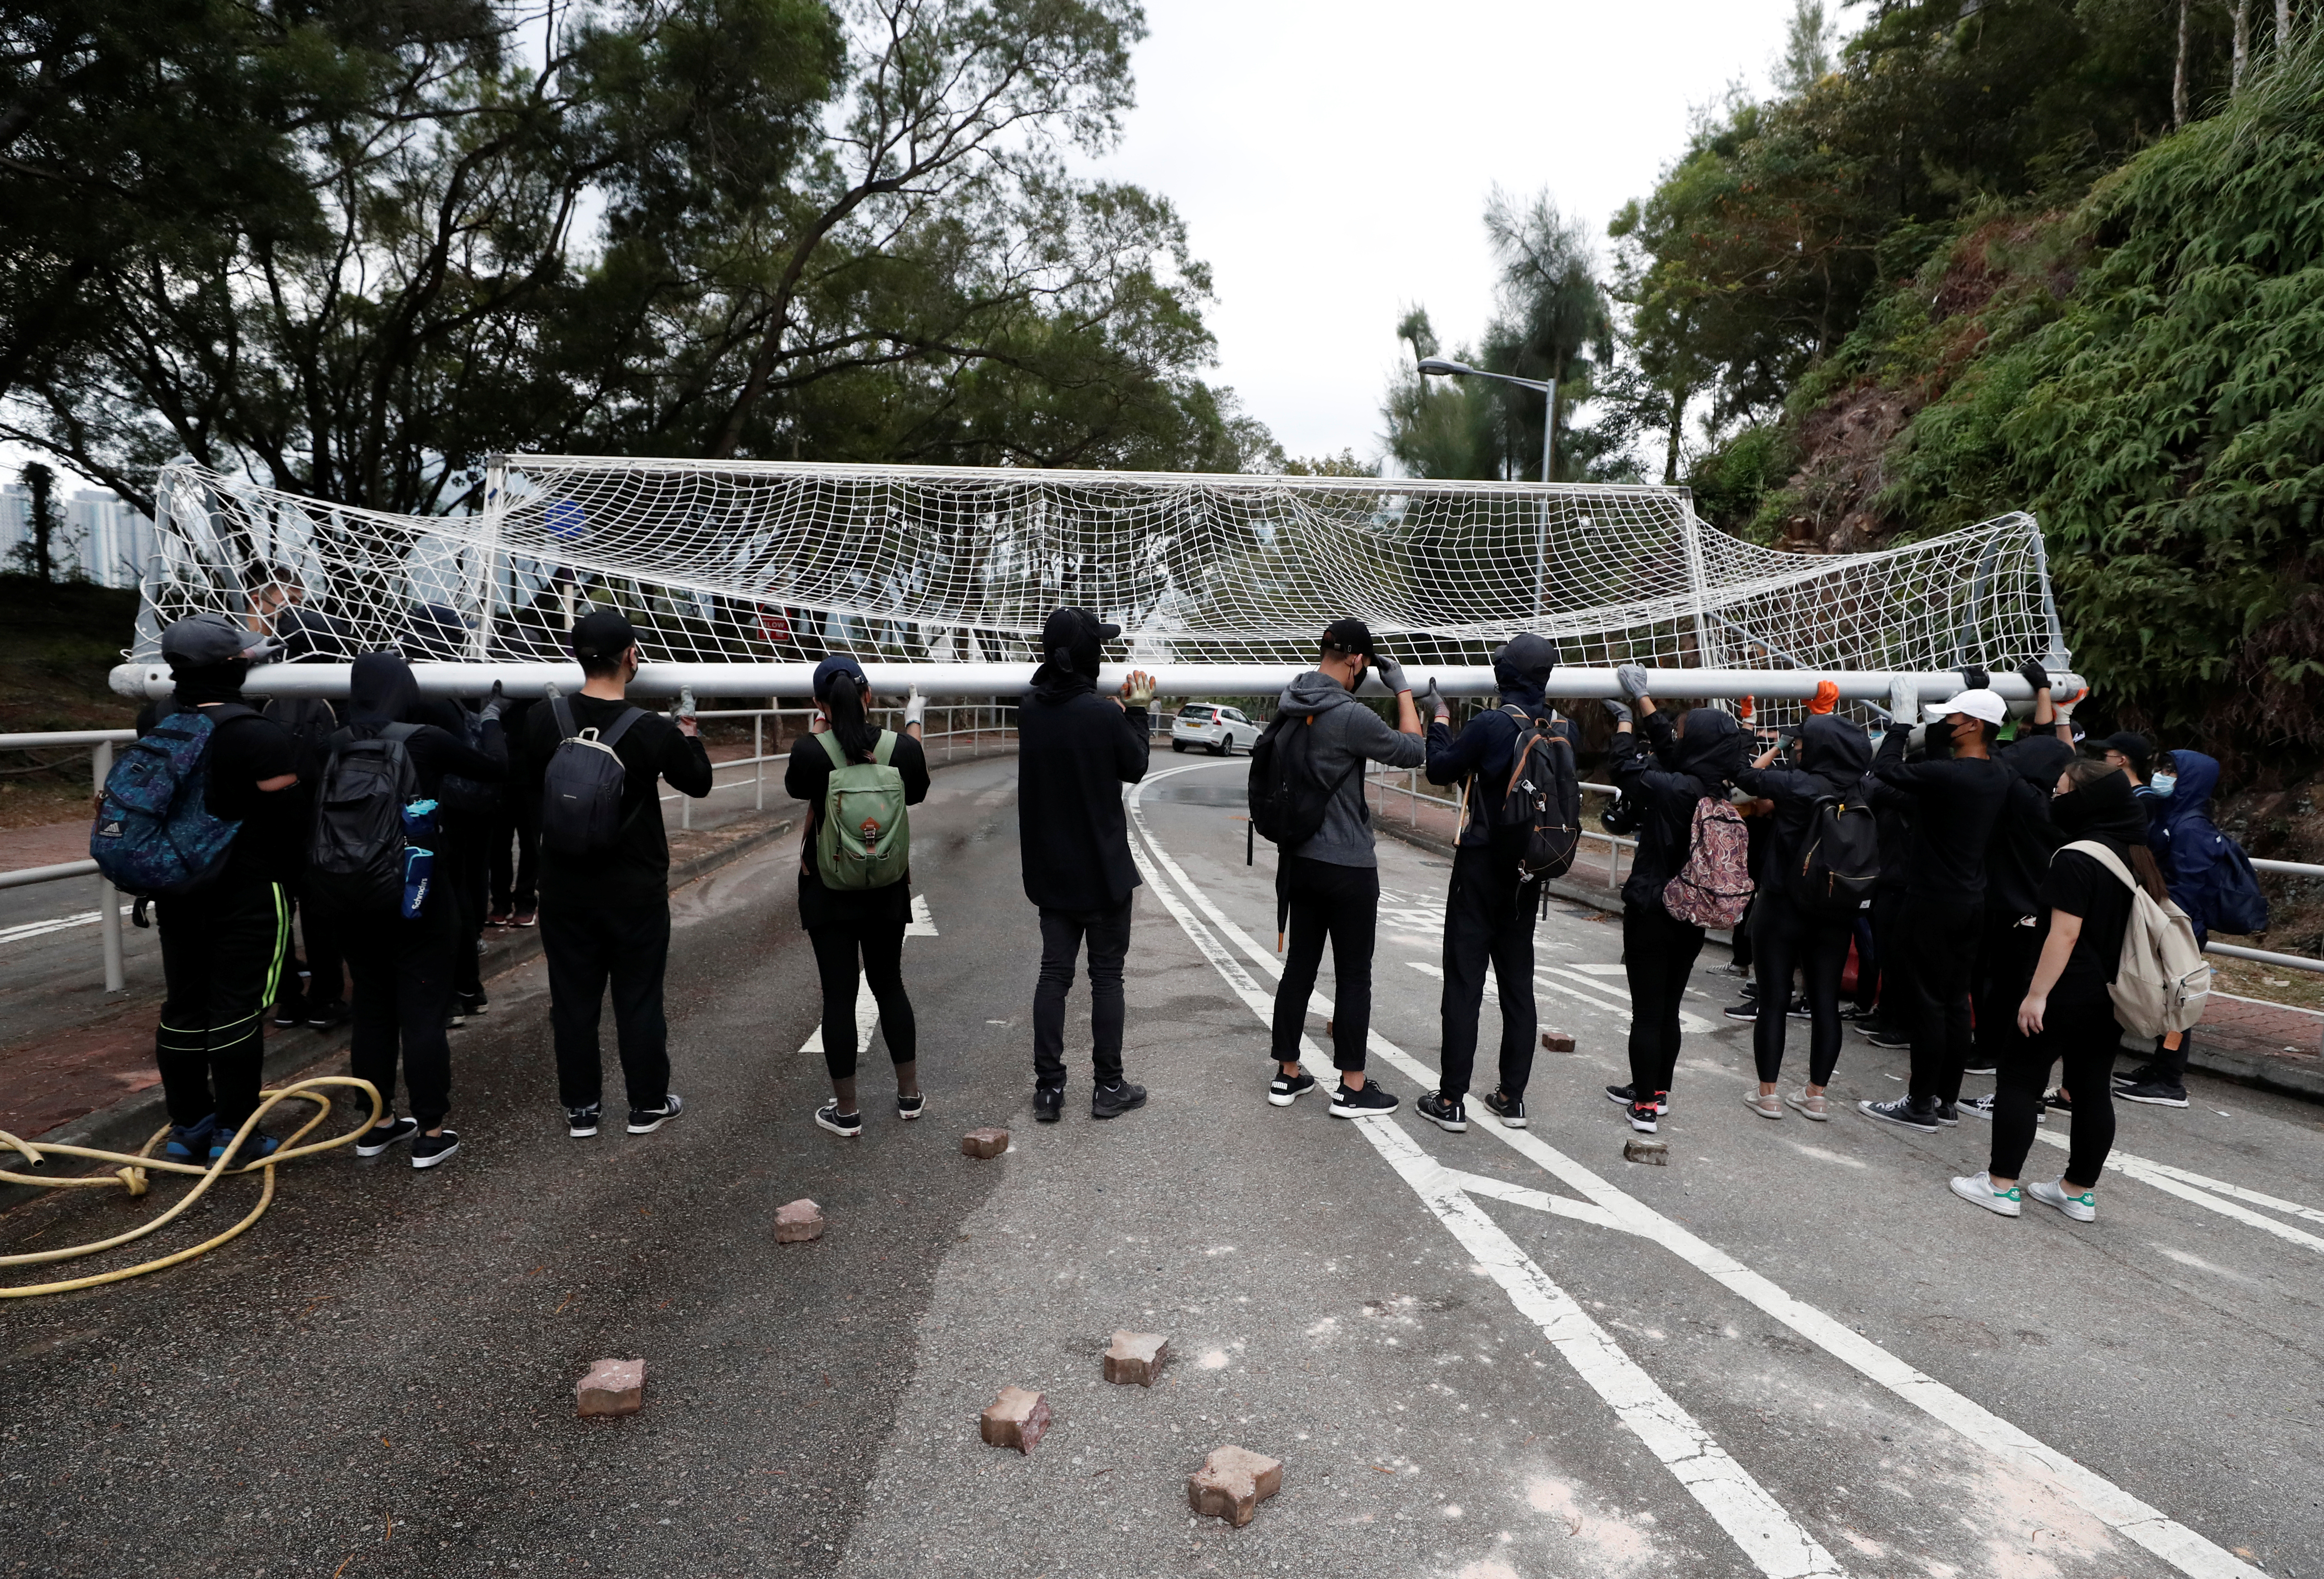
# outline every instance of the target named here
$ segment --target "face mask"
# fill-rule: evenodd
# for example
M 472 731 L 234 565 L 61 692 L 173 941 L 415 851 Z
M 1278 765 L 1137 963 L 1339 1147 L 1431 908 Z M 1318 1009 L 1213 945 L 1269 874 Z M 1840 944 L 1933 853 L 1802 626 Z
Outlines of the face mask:
M 2155 795 L 2162 798 L 2170 798 L 2175 790 L 2176 774 L 2163 771 L 2154 775 L 2151 781 L 2150 787 Z

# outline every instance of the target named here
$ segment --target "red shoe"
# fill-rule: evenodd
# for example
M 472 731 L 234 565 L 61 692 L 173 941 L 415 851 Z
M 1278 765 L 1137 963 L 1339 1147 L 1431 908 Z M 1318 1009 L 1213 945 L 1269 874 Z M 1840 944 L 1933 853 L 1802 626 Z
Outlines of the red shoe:
M 515 912 L 512 924 L 518 928 L 531 928 L 537 925 L 538 918 L 538 910 L 527 910 Z

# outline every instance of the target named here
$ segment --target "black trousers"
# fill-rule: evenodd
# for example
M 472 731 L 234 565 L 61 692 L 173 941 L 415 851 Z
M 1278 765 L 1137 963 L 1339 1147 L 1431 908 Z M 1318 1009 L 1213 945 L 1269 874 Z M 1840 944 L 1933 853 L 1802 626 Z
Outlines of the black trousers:
M 1273 1012 L 1271 1052 L 1277 1063 L 1293 1063 L 1300 1058 L 1300 1039 L 1326 940 L 1331 944 L 1335 980 L 1333 1012 L 1333 1065 L 1341 1071 L 1364 1070 L 1371 1002 L 1371 979 L 1379 892 L 1378 868 L 1340 865 L 1303 857 L 1285 857 L 1276 878 L 1279 903 L 1288 909 L 1287 946 Z
M 1111 1086 L 1123 1078 L 1122 1048 L 1125 1017 L 1123 967 L 1130 940 L 1135 891 L 1116 907 L 1102 911 L 1076 912 L 1044 908 L 1038 912 L 1043 949 L 1034 1001 L 1034 1048 L 1037 1086 L 1062 1090 L 1067 1079 L 1063 1055 L 1065 1011 L 1079 953 L 1086 942 L 1092 996 L 1092 1058 L 1094 1082 Z
M 916 1019 L 901 977 L 901 955 L 906 920 L 829 923 L 809 930 L 821 983 L 823 1045 L 828 1074 L 835 1080 L 855 1076 L 859 1053 L 855 1011 L 861 979 L 868 982 L 879 1009 L 879 1026 L 885 1033 L 892 1062 L 899 1064 L 916 1061 Z
M 603 1003 L 610 985 L 618 1050 L 632 1109 L 659 1109 L 668 1097 L 669 1071 L 663 988 L 670 928 L 667 900 L 622 907 L 545 906 L 540 919 L 551 994 L 551 1018 L 562 1103 L 569 1108 L 595 1104 L 602 1100 L 603 1074 L 598 1035 Z
M 1754 1030 L 1754 1050 L 1758 1079 L 1765 1084 L 1778 1081 L 1785 1049 L 1790 976 L 1795 967 L 1801 971 L 1811 1019 L 1810 1067 L 1806 1084 L 1821 1087 L 1829 1083 L 1843 1039 L 1838 999 L 1849 944 L 1854 929 L 1853 915 L 1831 917 L 1803 914 L 1784 897 L 1762 895 L 1757 906 L 1755 933 L 1760 984 Z
M 1704 938 L 1704 929 L 1674 919 L 1658 905 L 1625 905 L 1623 915 L 1623 959 L 1631 1001 L 1631 1020 L 1628 1044 L 1634 1093 L 1638 1099 L 1671 1089 L 1681 1039 L 1680 1018 L 1683 995 Z M 1769 981 L 1762 961 L 1762 982 Z
M 530 910 L 538 908 L 538 802 L 521 795 L 512 795 L 511 802 L 495 821 L 488 836 L 492 912 L 496 913 Z
M 1876 890 L 1869 916 L 1878 978 L 1872 1018 L 1881 1030 L 1907 1035 L 1914 1016 L 1914 990 L 1907 924 L 1908 905 L 1904 890 L 1894 886 Z
M 478 828 L 466 827 L 450 831 L 442 837 L 438 859 L 444 891 L 451 901 L 456 931 L 449 941 L 453 991 L 469 998 L 482 996 L 480 940 L 485 919 L 489 882 L 489 854 Z
M 1442 1034 L 1440 1090 L 1448 1096 L 1464 1096 L 1471 1082 L 1487 966 L 1489 963 L 1497 985 L 1501 1020 L 1499 1088 L 1514 1099 L 1524 1095 L 1532 1070 L 1537 1028 L 1537 1011 L 1533 976 L 1536 888 L 1517 882 L 1514 867 L 1498 872 L 1489 851 L 1470 846 L 1457 849 L 1444 916 L 1443 952 Z
M 453 941 L 456 923 L 452 906 L 438 894 L 420 919 L 406 920 L 394 910 L 377 914 L 341 914 L 337 919 L 354 980 L 351 1021 L 351 1069 L 355 1076 L 372 1082 L 392 1112 L 399 1054 L 411 1114 L 425 1130 L 440 1126 L 449 1110 L 450 1063 L 446 1022 L 453 991 Z
M 348 991 L 339 919 L 327 908 L 315 902 L 310 886 L 303 880 L 293 888 L 297 920 L 305 948 L 305 964 L 309 975 L 305 988 L 311 1002 L 319 1004 L 345 1000 Z
M 213 1113 L 229 1131 L 239 1127 L 257 1107 L 261 1081 L 263 1016 L 274 1000 L 290 931 L 290 905 L 279 883 L 229 877 L 192 893 L 155 901 L 165 981 L 165 996 L 156 1036 L 156 1061 L 171 1123 L 192 1126 Z
M 2019 924 L 2024 918 L 1989 911 L 1985 915 L 1976 969 L 1973 1044 L 1975 1067 L 1997 1068 L 2009 1045 L 2019 1039 L 2015 1016 L 2039 961 L 2040 934 L 2037 927 Z
M 1860 1016 L 1870 1015 L 1877 1002 L 1879 967 L 1879 957 L 1869 910 L 1859 910 L 1852 924 L 1852 938 L 1857 953 L 1856 982 L 1850 1000 Z
M 1913 896 L 1908 905 L 1908 946 L 1913 954 L 1914 1017 L 1911 1024 L 1910 1095 L 1914 1103 L 1956 1102 L 1973 1048 L 1971 1015 L 1973 974 L 1982 928 L 1982 905 L 1975 900 L 1942 900 Z
M 2035 1131 L 2044 1087 L 2053 1065 L 2064 1065 L 2061 1083 L 2072 1093 L 2071 1136 L 2064 1179 L 2078 1189 L 2097 1184 L 2116 1131 L 2111 1075 L 2122 1032 L 2108 1004 L 2067 1005 L 2052 1001 L 2045 1012 L 2045 1030 L 2029 1039 L 2013 1034 L 2002 1051 L 1995 1103 L 1989 1171 L 1995 1177 L 2021 1178 Z

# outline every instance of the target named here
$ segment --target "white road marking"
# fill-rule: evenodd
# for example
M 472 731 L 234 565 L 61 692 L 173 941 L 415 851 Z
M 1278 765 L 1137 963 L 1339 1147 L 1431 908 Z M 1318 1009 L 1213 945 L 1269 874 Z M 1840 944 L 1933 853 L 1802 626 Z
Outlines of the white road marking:
M 2116 1150 L 2109 1154 L 2105 1167 L 2138 1179 L 2157 1189 L 2311 1250 L 2324 1252 L 2324 1239 L 2283 1223 L 2181 1180 L 2179 1170 Z M 2062 1150 L 2070 1148 L 2070 1140 L 2036 1129 L 2036 1139 Z M 2291 1203 L 2261 1196 L 2264 1202 L 2309 1215 L 2315 1214 Z M 2237 1187 L 2218 1185 L 2218 1181 L 2205 1181 L 2209 1187 L 2248 1196 L 2257 1192 L 2241 1192 Z
M 97 923 L 102 918 L 102 910 L 92 911 L 42 921 L 22 924 L 0 930 L 0 944 L 11 943 L 58 931 Z M 132 906 L 121 906 L 119 913 L 124 916 L 131 915 Z
M 2111 1528 L 2194 1579 L 2264 1579 L 2264 1574 L 2024 1431 L 1899 1359 L 1861 1334 L 1814 1308 L 1527 1131 L 1486 1124 L 1483 1129 L 1632 1227 L 1630 1231 L 1654 1240 L 1722 1286 L 2027 1476 L 2039 1480 Z M 1133 853 L 1153 882 L 1147 850 L 1228 938 L 1266 968 L 1279 974 L 1279 967 L 1207 899 L 1162 848 L 1143 818 L 1138 786 L 1125 799 L 1145 849 L 1133 843 Z M 1176 899 L 1156 882 L 1157 894 L 1217 969 L 1263 1019 L 1272 1011 L 1231 958 L 1197 926 Z M 1425 1085 L 1434 1073 L 1374 1030 L 1368 1045 L 1404 1073 Z M 1359 1125 L 1368 1134 L 1391 1126 Z
M 911 900 L 910 920 L 905 931 L 905 937 L 923 936 L 929 937 L 938 936 L 925 893 L 915 893 Z
M 1802 1579 L 1845 1574 L 1826 1550 L 1567 1294 L 1463 1193 L 1461 1187 L 1392 1121 L 1353 1125 L 1383 1155 L 1469 1253 L 1504 1289 L 1590 1386 L 1770 1579 Z M 1148 852 L 1169 861 L 1149 836 L 1131 848 L 1152 890 L 1190 939 L 1263 1024 L 1272 1023 L 1272 999 L 1160 880 Z M 1179 874 L 1187 894 L 1200 893 Z
M 1632 1232 L 1629 1227 L 1600 1206 L 1486 1177 L 1446 1168 L 1442 1169 L 1446 1178 L 1465 1192 L 1625 1233 Z

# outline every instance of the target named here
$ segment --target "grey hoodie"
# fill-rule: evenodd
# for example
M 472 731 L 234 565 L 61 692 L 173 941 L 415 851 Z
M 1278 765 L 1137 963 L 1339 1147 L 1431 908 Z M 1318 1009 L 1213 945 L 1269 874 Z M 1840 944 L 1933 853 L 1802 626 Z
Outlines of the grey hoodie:
M 1417 767 L 1426 759 L 1425 737 L 1399 733 L 1321 669 L 1300 674 L 1278 697 L 1278 716 L 1314 719 L 1311 761 L 1325 782 L 1339 785 L 1327 807 L 1322 828 L 1311 841 L 1281 853 L 1347 867 L 1378 866 L 1360 771 L 1351 771 L 1366 759 L 1396 768 Z

